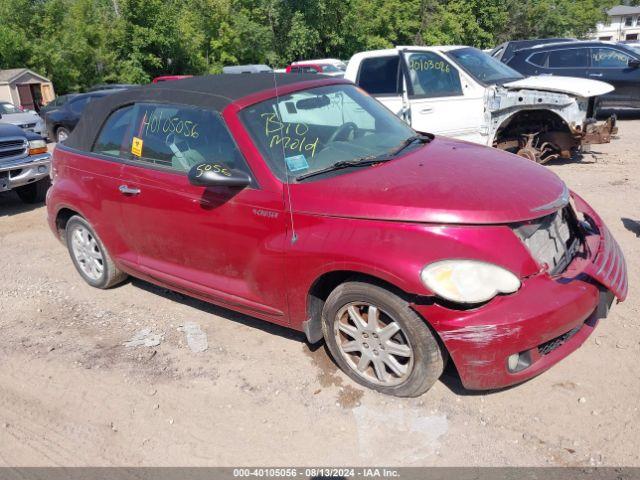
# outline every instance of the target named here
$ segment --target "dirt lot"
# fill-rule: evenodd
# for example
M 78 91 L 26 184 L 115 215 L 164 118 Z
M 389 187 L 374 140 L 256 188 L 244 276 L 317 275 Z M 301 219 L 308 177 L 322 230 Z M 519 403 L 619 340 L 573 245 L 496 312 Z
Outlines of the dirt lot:
M 581 349 L 541 376 L 508 390 L 479 394 L 463 390 L 455 375 L 448 374 L 430 391 L 418 399 L 395 399 L 361 389 L 338 371 L 321 348 L 311 351 L 301 335 L 134 280 L 114 290 L 100 291 L 87 286 L 76 273 L 64 247 L 56 241 L 46 225 L 44 207 L 24 207 L 13 194 L 0 194 L 0 465 L 364 465 L 416 466 L 429 465 L 640 465 L 640 361 L 640 120 L 631 119 L 620 123 L 620 138 L 610 145 L 598 146 L 580 162 L 558 162 L 549 166 L 598 210 L 623 247 L 629 267 L 630 289 L 628 301 L 616 306 Z M 178 327 L 187 321 L 197 322 L 208 335 L 209 350 L 193 354 Z M 122 345 L 144 327 L 164 336 L 159 346 L 133 348 Z

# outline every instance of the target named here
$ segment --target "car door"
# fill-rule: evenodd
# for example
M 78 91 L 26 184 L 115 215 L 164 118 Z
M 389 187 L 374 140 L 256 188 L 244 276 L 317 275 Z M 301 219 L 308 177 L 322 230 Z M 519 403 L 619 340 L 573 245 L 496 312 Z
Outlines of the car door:
M 455 65 L 438 53 L 431 51 L 402 51 L 402 65 L 409 102 L 412 127 L 418 131 L 427 132 L 482 143 L 481 128 L 484 117 L 484 89 L 473 89 L 471 82 L 463 79 L 461 73 Z
M 394 54 L 364 58 L 361 62 L 357 75 L 355 83 L 365 91 L 373 96 L 395 114 L 404 120 L 410 123 L 408 107 L 403 100 L 402 91 L 402 77 L 400 67 L 400 56 L 395 52 Z
M 283 244 L 286 232 L 282 193 L 262 190 L 255 180 L 251 186 L 244 188 L 195 186 L 189 183 L 187 173 L 194 165 L 204 162 L 217 162 L 252 174 L 220 115 L 216 112 L 188 106 L 149 103 L 137 104 L 133 129 L 129 142 L 129 158 L 123 168 L 122 198 L 123 204 L 123 221 L 126 225 L 128 241 L 136 250 L 138 257 L 136 268 L 148 277 L 221 305 L 242 309 L 246 312 L 277 323 L 286 323 L 283 269 Z
M 569 76 L 585 78 L 588 76 L 589 58 L 589 49 L 586 47 L 561 47 L 535 52 L 529 55 L 526 60 L 526 63 L 533 67 L 533 72 L 528 72 L 537 75 L 546 75 Z
M 596 48 L 591 48 L 591 65 L 589 71 L 589 77 L 595 79 L 604 81 L 614 86 L 615 90 L 604 97 L 604 102 L 610 106 L 619 107 L 640 107 L 640 68 L 639 68 L 628 63 L 638 59 L 623 51 L 615 48 L 607 47 L 598 47 Z
M 58 155 L 64 155 L 64 162 L 60 162 L 69 172 L 59 177 L 63 179 L 55 181 L 70 181 L 78 184 L 74 187 L 66 187 L 62 190 L 83 192 L 80 211 L 92 225 L 102 240 L 112 257 L 119 263 L 134 264 L 137 259 L 135 250 L 126 240 L 126 232 L 122 216 L 122 196 L 119 190 L 121 183 L 122 168 L 125 151 L 122 146 L 132 118 L 132 107 L 125 107 L 114 112 L 107 118 L 89 152 L 78 153 L 80 150 L 68 150 L 63 146 L 54 150 L 54 158 Z M 54 159 L 54 169 L 57 163 Z

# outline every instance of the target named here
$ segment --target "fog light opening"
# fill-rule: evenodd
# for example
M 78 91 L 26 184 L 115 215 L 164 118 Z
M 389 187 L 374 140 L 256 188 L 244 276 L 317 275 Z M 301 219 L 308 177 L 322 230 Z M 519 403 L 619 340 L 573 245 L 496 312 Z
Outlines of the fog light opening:
M 517 367 L 519 362 L 520 354 L 516 353 L 511 355 L 508 358 L 508 367 L 510 371 L 514 371 Z
M 509 356 L 507 360 L 507 365 L 509 373 L 515 373 L 521 371 L 525 369 L 531 365 L 531 359 L 530 355 L 528 351 L 523 352 L 515 353 Z
M 47 167 L 43 165 L 39 166 L 38 167 L 38 173 L 45 173 L 47 171 Z

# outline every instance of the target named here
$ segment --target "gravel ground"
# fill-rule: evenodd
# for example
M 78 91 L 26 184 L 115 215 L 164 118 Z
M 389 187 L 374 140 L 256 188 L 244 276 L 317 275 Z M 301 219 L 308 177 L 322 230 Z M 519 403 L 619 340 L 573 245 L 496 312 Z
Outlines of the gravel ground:
M 465 391 L 453 373 L 447 373 L 428 393 L 417 399 L 395 399 L 362 389 L 338 371 L 321 347 L 312 351 L 299 334 L 135 280 L 110 291 L 95 290 L 83 283 L 75 271 L 65 250 L 46 227 L 44 206 L 23 206 L 12 192 L 0 196 L 0 466 L 90 465 L 99 466 L 180 465 L 319 465 L 460 466 L 546 465 L 569 466 L 602 465 L 640 465 L 640 368 L 639 269 L 640 243 L 640 120 L 631 119 L 620 122 L 620 138 L 608 145 L 598 146 L 580 161 L 555 162 L 549 166 L 598 210 L 624 249 L 629 267 L 630 292 L 627 302 L 616 306 L 583 347 L 546 373 L 524 384 L 497 392 L 479 393 Z M 193 321 L 207 334 L 208 350 L 195 354 L 188 346 L 181 325 Z M 161 342 L 155 346 L 128 347 L 123 344 L 145 328 Z

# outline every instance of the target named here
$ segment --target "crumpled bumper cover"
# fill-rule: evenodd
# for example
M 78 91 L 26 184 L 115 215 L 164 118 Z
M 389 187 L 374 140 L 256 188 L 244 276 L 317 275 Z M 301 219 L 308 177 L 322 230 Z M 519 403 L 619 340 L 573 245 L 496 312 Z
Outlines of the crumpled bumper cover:
M 597 215 L 581 198 L 573 194 L 576 209 L 591 218 L 599 230 L 587 236 L 586 257 L 577 257 L 560 277 L 553 278 L 543 274 L 524 279 L 521 289 L 513 295 L 497 297 L 487 304 L 471 310 L 457 310 L 438 305 L 412 305 L 415 310 L 429 320 L 441 339 L 455 364 L 463 384 L 468 389 L 483 390 L 500 388 L 519 383 L 540 374 L 581 346 L 595 328 L 600 318 L 605 317 L 615 294 L 620 302 L 626 297 L 627 287 L 626 268 L 622 251 Z M 507 360 L 514 353 L 524 354 L 530 360 L 527 367 L 514 372 L 509 370 Z

